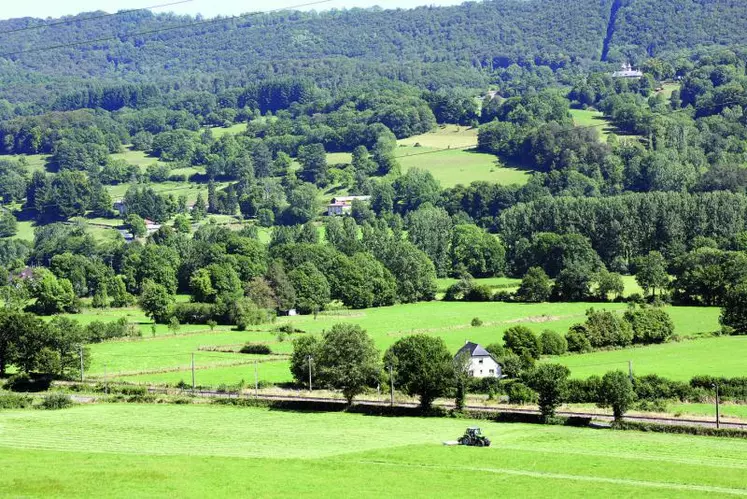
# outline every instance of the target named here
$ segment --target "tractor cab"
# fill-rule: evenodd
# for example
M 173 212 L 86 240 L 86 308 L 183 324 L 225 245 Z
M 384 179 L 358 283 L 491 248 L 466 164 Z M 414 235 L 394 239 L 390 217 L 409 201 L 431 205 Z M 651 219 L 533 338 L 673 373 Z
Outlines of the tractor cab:
M 490 446 L 490 440 L 481 433 L 481 429 L 478 427 L 468 427 L 466 430 L 464 435 L 460 438 L 458 442 L 462 445 L 471 446 L 486 447 Z
M 481 436 L 481 429 L 478 427 L 470 427 L 466 430 L 466 434 L 470 436 L 472 438 L 476 438 L 480 436 Z

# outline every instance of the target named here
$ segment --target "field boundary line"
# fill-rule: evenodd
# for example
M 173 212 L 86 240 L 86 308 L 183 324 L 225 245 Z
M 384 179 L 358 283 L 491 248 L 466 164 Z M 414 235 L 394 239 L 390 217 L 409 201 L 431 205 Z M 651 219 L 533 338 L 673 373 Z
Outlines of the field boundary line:
M 742 496 L 747 496 L 747 489 L 737 489 L 715 486 L 676 483 L 670 482 L 659 482 L 607 477 L 597 477 L 586 475 L 578 475 L 559 473 L 498 468 L 475 467 L 417 464 L 373 460 L 369 461 L 362 460 L 358 464 L 365 464 L 385 466 L 417 468 L 443 470 L 468 471 L 531 477 L 604 483 L 637 487 L 656 488 L 675 490 L 721 493 Z

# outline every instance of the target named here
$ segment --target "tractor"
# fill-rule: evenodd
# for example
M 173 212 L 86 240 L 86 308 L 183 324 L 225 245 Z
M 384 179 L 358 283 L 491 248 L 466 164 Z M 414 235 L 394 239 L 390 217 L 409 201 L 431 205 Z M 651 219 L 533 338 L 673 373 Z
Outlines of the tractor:
M 460 445 L 472 446 L 485 447 L 489 447 L 491 443 L 489 439 L 485 436 L 481 434 L 481 429 L 478 427 L 468 427 L 464 434 L 459 440 Z

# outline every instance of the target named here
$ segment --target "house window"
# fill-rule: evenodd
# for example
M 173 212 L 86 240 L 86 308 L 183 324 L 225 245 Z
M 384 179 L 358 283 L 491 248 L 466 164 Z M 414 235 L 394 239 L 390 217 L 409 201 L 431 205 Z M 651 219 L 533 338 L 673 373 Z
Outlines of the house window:
M 478 363 L 481 364 L 483 364 L 483 359 L 479 359 Z
M 493 374 L 495 373 L 494 369 L 490 369 L 489 372 L 489 374 Z

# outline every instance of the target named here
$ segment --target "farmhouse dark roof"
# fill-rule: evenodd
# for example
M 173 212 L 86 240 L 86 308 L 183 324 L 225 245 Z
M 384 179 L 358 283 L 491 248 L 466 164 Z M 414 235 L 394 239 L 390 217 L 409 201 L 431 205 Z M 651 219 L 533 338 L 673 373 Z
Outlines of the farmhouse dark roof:
M 457 353 L 458 356 L 461 353 L 465 352 L 469 353 L 471 357 L 490 356 L 492 355 L 480 345 L 475 343 L 470 342 L 466 342 L 466 343 Z

